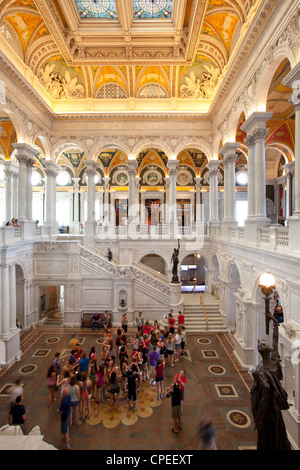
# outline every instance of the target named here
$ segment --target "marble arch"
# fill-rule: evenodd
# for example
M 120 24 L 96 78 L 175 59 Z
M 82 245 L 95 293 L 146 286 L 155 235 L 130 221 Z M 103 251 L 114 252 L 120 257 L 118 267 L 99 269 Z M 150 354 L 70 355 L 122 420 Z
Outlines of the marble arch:
M 52 158 L 51 158 L 56 164 L 58 161 L 58 159 L 61 153 L 68 149 L 73 148 L 75 148 L 84 151 L 85 154 L 89 154 L 85 151 L 87 150 L 82 146 L 74 142 L 70 142 L 65 142 L 61 143 L 55 147 L 52 151 Z
M 174 153 L 177 157 L 182 151 L 190 149 L 196 149 L 203 152 L 206 156 L 209 162 L 213 158 L 212 153 L 212 148 L 202 139 L 200 140 L 192 140 L 181 143 L 174 149 Z
M 263 67 L 260 76 L 261 78 L 256 85 L 257 94 L 256 99 L 256 111 L 260 111 L 265 112 L 267 108 L 267 103 L 270 86 L 274 77 L 275 73 L 279 66 L 283 61 L 283 60 L 288 59 L 291 66 L 290 59 L 288 55 L 282 53 L 277 55 L 271 63 L 266 63 Z
M 20 116 L 18 112 L 18 110 L 16 106 L 5 103 L 1 104 L 0 102 L 0 110 L 4 111 L 7 114 L 11 121 L 14 127 L 16 132 L 17 142 L 19 143 L 23 143 L 25 142 L 26 132 L 25 127 L 25 123 Z
M 158 141 L 154 140 L 149 140 L 142 144 L 140 143 L 135 146 L 131 152 L 132 158 L 133 159 L 137 160 L 138 155 L 145 150 L 155 148 L 153 149 L 158 149 L 164 152 L 169 160 L 170 160 L 172 156 L 176 155 L 170 147 L 164 143 L 159 140 Z
M 240 105 L 236 107 L 238 108 L 232 110 L 229 116 L 229 122 L 228 126 L 227 137 L 229 142 L 235 142 L 236 140 L 236 134 L 239 120 L 242 114 L 246 115 L 245 116 L 246 121 L 249 116 L 248 115 L 248 111 L 244 105 L 242 104 L 238 104 Z
M 121 144 L 112 140 L 111 142 L 107 141 L 105 143 L 101 144 L 99 144 L 99 142 L 90 150 L 89 154 L 91 155 L 91 159 L 95 161 L 97 161 L 97 159 L 100 153 L 104 152 L 109 149 L 118 149 L 125 153 L 128 157 L 130 154 L 130 150 L 128 146 L 123 143 Z
M 51 147 L 47 137 L 43 134 L 39 132 L 38 132 L 34 135 L 33 140 L 34 144 L 36 143 L 37 139 L 39 139 L 43 147 L 42 149 L 43 149 L 46 161 L 51 159 Z

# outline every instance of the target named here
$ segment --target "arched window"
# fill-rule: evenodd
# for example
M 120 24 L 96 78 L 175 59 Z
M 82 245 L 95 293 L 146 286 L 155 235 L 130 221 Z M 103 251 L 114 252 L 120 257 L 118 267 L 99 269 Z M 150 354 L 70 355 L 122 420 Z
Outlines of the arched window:
M 166 90 L 162 85 L 155 83 L 149 83 L 143 86 L 142 86 L 138 92 L 138 98 L 147 99 L 152 99 L 157 98 L 161 99 L 168 98 L 168 94 Z
M 98 99 L 125 99 L 126 97 L 126 93 L 124 89 L 119 85 L 115 83 L 107 83 L 103 85 L 97 90 L 96 97 Z

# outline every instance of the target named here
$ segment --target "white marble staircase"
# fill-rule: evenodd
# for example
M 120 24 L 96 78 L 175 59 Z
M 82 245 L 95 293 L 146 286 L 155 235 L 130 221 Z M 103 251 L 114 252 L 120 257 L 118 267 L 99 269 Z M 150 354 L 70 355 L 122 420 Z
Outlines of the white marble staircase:
M 223 324 L 223 320 L 219 310 L 219 302 L 215 297 L 206 293 L 202 295 L 205 308 L 205 311 L 201 300 L 200 293 L 194 294 L 183 294 L 183 310 L 185 317 L 185 325 L 187 333 L 200 332 L 208 331 L 209 332 L 227 332 L 227 327 Z

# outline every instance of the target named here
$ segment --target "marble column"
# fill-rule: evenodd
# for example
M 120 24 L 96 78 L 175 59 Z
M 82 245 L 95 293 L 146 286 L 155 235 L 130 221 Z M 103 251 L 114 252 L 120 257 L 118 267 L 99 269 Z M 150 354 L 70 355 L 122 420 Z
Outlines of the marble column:
M 58 228 L 58 224 L 56 220 L 56 180 L 58 173 L 59 166 L 54 162 L 47 159 L 44 163 L 45 167 L 46 181 L 46 190 L 45 194 L 46 210 L 46 217 L 43 226 L 48 227 L 50 234 L 57 234 Z
M 26 213 L 26 217 L 28 221 L 32 221 L 32 208 L 33 196 L 32 177 L 33 165 L 34 161 L 32 158 L 31 160 L 27 160 L 26 165 Z
M 16 268 L 15 264 L 11 264 L 9 267 L 9 276 L 10 298 L 10 331 L 12 331 L 16 329 L 16 278 Z
M 6 204 L 6 211 L 5 222 L 9 221 L 10 220 L 14 217 L 12 209 L 12 194 L 13 190 L 12 185 L 13 172 L 12 167 L 12 162 L 10 161 L 4 161 L 3 163 L 4 167 L 4 171 L 6 178 L 6 190 L 5 194 Z
M 92 160 L 88 160 L 84 163 L 86 164 L 87 186 L 87 222 L 95 223 L 95 179 L 97 168 L 98 167 L 96 162 Z
M 138 165 L 136 160 L 127 160 L 128 174 L 129 179 L 128 192 L 128 223 L 129 223 L 135 220 L 136 214 L 136 180 L 136 170 Z
M 209 226 L 219 226 L 218 207 L 218 184 L 219 160 L 212 160 L 208 162 L 207 166 L 209 170 L 210 188 L 210 209 Z
M 19 169 L 17 164 L 15 162 L 15 170 L 12 175 L 12 217 L 16 218 L 18 213 L 18 173 Z
M 254 112 L 246 121 L 241 128 L 247 135 L 249 148 L 248 161 L 248 205 L 250 201 L 250 207 L 248 210 L 248 216 L 245 222 L 244 240 L 250 243 L 256 244 L 257 240 L 257 229 L 261 226 L 268 226 L 270 222 L 266 215 L 266 188 L 265 165 L 265 138 L 267 133 L 266 122 L 272 117 L 273 113 L 261 112 Z
M 169 160 L 167 165 L 169 169 L 169 182 L 170 180 L 169 189 L 169 216 L 170 232 L 171 236 L 177 235 L 177 196 L 176 189 L 177 181 L 176 183 L 177 173 L 177 169 L 179 162 L 178 160 Z
M 235 182 L 235 162 L 237 157 L 236 150 L 240 144 L 237 143 L 226 143 L 219 152 L 223 155 L 224 173 L 224 217 L 222 223 L 222 228 L 225 224 L 228 225 L 233 226 L 237 225 L 236 216 L 236 205 Z
M 71 225 L 74 229 L 74 233 L 77 234 L 79 233 L 79 186 L 80 178 L 73 178 L 74 186 L 74 190 L 73 209 L 73 220 L 71 224 Z
M 196 183 L 195 187 L 196 191 L 195 198 L 195 220 L 196 224 L 201 224 L 202 222 L 202 214 L 201 195 L 201 184 L 202 178 L 198 176 L 196 176 L 195 181 L 196 179 Z
M 265 129 L 256 129 L 253 134 L 255 141 L 255 192 L 256 196 L 255 203 L 255 218 L 263 220 L 267 218 L 266 211 L 266 188 L 265 165 L 265 139 L 268 133 L 268 130 L 264 128 Z
M 294 208 L 292 224 L 296 219 L 300 221 L 300 63 L 298 62 L 296 66 L 289 72 L 283 80 L 284 85 L 292 88 L 293 92 L 289 100 L 294 107 L 295 111 L 295 158 L 294 181 Z
M 10 330 L 10 280 L 9 271 L 10 267 L 9 264 L 2 264 L 1 269 L 1 286 L 2 290 L 1 299 L 1 312 L 2 310 L 0 327 L 1 329 L 1 333 L 0 337 L 8 337 Z
M 85 163 L 86 167 L 87 183 L 87 218 L 85 222 L 85 243 L 92 245 L 94 241 L 96 223 L 95 216 L 95 177 L 97 170 L 98 166 L 96 162 L 92 160 L 86 160 Z
M 255 141 L 253 136 L 250 135 L 246 137 L 245 142 L 248 148 L 248 159 L 247 163 L 248 173 L 248 214 L 247 219 L 253 218 L 255 214 Z
M 103 178 L 104 182 L 104 206 L 103 217 L 105 222 L 108 223 L 110 219 L 110 215 L 109 198 L 109 185 L 110 177 L 108 176 L 106 176 Z

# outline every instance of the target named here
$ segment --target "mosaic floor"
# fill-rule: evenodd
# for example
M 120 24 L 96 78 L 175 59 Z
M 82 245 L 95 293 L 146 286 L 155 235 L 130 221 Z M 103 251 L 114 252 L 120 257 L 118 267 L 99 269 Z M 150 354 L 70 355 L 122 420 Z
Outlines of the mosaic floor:
M 183 368 L 186 370 L 187 383 L 183 407 L 182 428 L 178 436 L 172 432 L 173 422 L 171 415 L 170 398 L 156 399 L 156 387 L 144 381 L 138 396 L 138 411 L 129 411 L 125 395 L 121 392 L 119 412 L 109 410 L 108 400 L 101 404 L 91 401 L 91 417 L 78 426 L 73 425 L 70 430 L 71 450 L 197 450 L 197 426 L 203 414 L 210 413 L 217 430 L 217 446 L 219 450 L 252 450 L 256 448 L 256 435 L 252 418 L 250 398 L 251 376 L 240 368 L 233 355 L 230 340 L 226 334 L 209 334 L 203 333 L 187 337 L 187 354 L 172 367 L 166 366 L 165 373 L 165 387 L 171 383 L 176 372 Z M 7 391 L 17 377 L 21 377 L 24 385 L 24 402 L 29 420 L 28 430 L 39 424 L 45 441 L 59 449 L 64 448 L 60 432 L 60 422 L 56 407 L 60 392 L 56 392 L 56 402 L 49 409 L 47 405 L 47 393 L 46 376 L 49 365 L 53 362 L 55 352 L 60 350 L 62 358 L 68 358 L 71 338 L 75 335 L 79 338 L 82 348 L 88 353 L 92 345 L 96 347 L 96 351 L 100 356 L 103 331 L 93 332 L 89 329 L 69 329 L 49 324 L 31 331 L 22 333 L 21 339 L 22 359 L 10 367 L 0 371 L 0 427 L 8 423 L 8 398 Z

